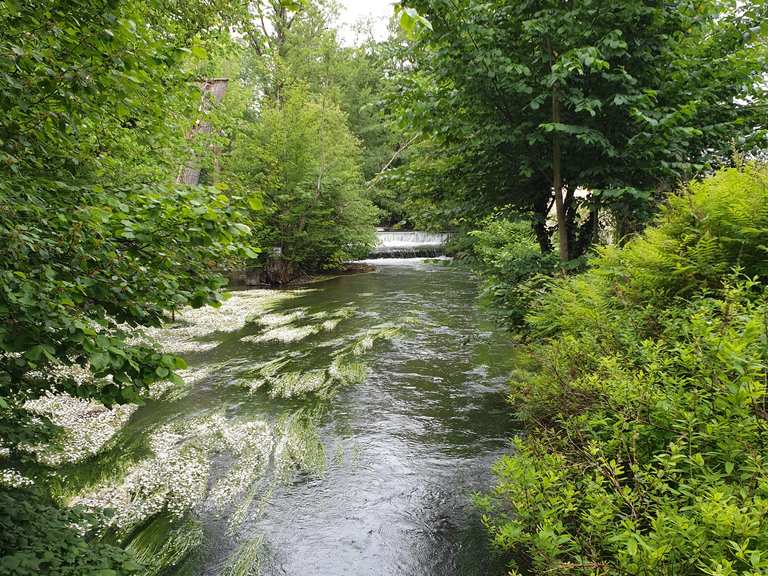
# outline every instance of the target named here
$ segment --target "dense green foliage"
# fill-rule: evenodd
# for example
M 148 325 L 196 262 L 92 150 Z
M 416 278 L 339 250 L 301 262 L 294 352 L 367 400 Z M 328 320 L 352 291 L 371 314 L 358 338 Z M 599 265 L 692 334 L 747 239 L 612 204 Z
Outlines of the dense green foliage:
M 207 2 L 59 1 L 2 2 L 0 19 L 0 245 L 0 427 L 3 464 L 2 487 L 27 485 L 33 477 L 42 494 L 49 471 L 33 462 L 28 447 L 55 436 L 53 425 L 23 409 L 25 401 L 60 390 L 108 404 L 139 401 L 154 381 L 178 380 L 174 371 L 185 366 L 183 359 L 131 341 L 137 327 L 158 325 L 180 307 L 217 304 L 224 281 L 216 269 L 257 255 L 250 245 L 250 209 L 246 199 L 214 187 L 187 187 L 173 184 L 180 168 L 189 159 L 191 145 L 185 137 L 197 119 L 200 93 L 193 71 L 202 55 L 200 43 L 230 24 L 230 15 Z M 80 533 L 77 525 L 87 519 L 73 511 L 60 511 L 44 495 L 3 493 L 3 574 L 112 574 L 133 572 L 136 568 L 122 551 L 91 542 L 92 530 Z
M 258 187 L 266 201 L 256 234 L 261 245 L 279 248 L 282 266 L 279 273 L 275 272 L 274 280 L 281 283 L 290 280 L 300 270 L 339 269 L 347 260 L 366 257 L 374 242 L 372 224 L 376 216 L 375 208 L 359 193 L 363 187 L 358 145 L 345 123 L 344 115 L 335 104 L 320 97 L 319 101 L 313 101 L 302 87 L 289 91 L 280 105 L 270 105 L 262 110 L 252 130 L 244 132 L 235 143 L 234 170 L 247 182 Z
M 487 299 L 500 321 L 509 326 L 521 326 L 531 303 L 537 299 L 549 280 L 558 268 L 556 254 L 542 254 L 532 232 L 530 223 L 501 217 L 492 217 L 483 222 L 483 227 L 468 234 L 474 239 L 472 250 L 475 257 L 474 262 L 484 283 L 482 295 Z
M 556 230 L 562 260 L 581 256 L 593 241 L 601 210 L 613 217 L 619 238 L 632 231 L 651 211 L 659 197 L 704 168 L 726 164 L 734 147 L 745 151 L 765 144 L 764 82 L 766 9 L 764 3 L 688 2 L 665 3 L 628 0 L 609 2 L 410 0 L 401 4 L 414 8 L 430 22 L 405 49 L 403 59 L 410 63 L 399 76 L 397 100 L 403 125 L 437 144 L 428 148 L 430 160 L 413 173 L 423 184 L 416 187 L 425 197 L 433 197 L 446 216 L 481 219 L 495 208 L 510 205 L 531 217 L 542 251 L 550 251 Z M 547 221 L 551 209 L 557 221 Z
M 768 169 L 750 167 L 722 171 L 671 199 L 655 225 L 625 247 L 604 248 L 587 274 L 558 281 L 527 318 L 540 340 L 530 348 L 530 365 L 512 377 L 510 401 L 527 434 L 515 442 L 515 451 L 495 464 L 498 485 L 491 495 L 479 499 L 495 544 L 513 554 L 518 570 L 557 574 L 762 574 L 768 567 L 768 473 L 765 462 L 768 422 L 765 406 L 768 353 L 765 247 L 768 243 Z
M 254 6 L 263 15 L 255 29 L 247 26 L 249 44 L 238 49 L 239 70 L 232 88 L 250 97 L 227 101 L 231 142 L 222 163 L 225 179 L 231 179 L 237 189 L 263 196 L 264 211 L 257 217 L 256 238 L 267 248 L 253 265 L 264 269 L 266 281 L 282 284 L 306 273 L 340 269 L 347 259 L 366 256 L 373 244 L 373 230 L 378 214 L 372 204 L 364 179 L 369 176 L 378 156 L 377 146 L 386 146 L 386 132 L 376 128 L 375 117 L 367 107 L 376 95 L 371 91 L 377 70 L 373 55 L 362 49 L 342 48 L 332 25 L 332 8 L 324 2 L 270 3 Z
M 479 500 L 495 544 L 514 557 L 521 572 L 596 574 L 761 574 L 768 571 L 768 477 L 764 466 L 768 415 L 765 406 L 768 214 L 768 170 L 761 168 L 720 169 L 735 162 L 733 152 L 759 156 L 766 140 L 766 4 L 761 2 L 692 1 L 406 0 L 394 8 L 402 30 L 383 43 L 370 38 L 357 47 L 343 47 L 333 26 L 336 4 L 329 0 L 6 0 L 0 11 L 0 573 L 116 576 L 141 570 L 126 552 L 100 541 L 100 519 L 61 506 L 46 491 L 55 471 L 34 457 L 34 445 L 56 440 L 56 426 L 25 409 L 26 401 L 61 392 L 106 404 L 143 402 L 154 383 L 178 380 L 185 361 L 136 339 L 141 327 L 158 326 L 182 308 L 220 304 L 224 269 L 255 267 L 267 283 L 283 284 L 309 273 L 341 269 L 347 260 L 366 256 L 374 242 L 374 224 L 475 231 L 463 238 L 485 282 L 485 292 L 507 324 L 531 329 L 530 364 L 514 376 L 510 398 L 526 434 L 496 466 L 497 489 Z M 160 511 L 124 540 L 156 574 L 187 556 L 203 538 L 197 520 Z M 601 228 L 611 230 L 618 245 L 601 249 L 586 273 L 567 279 L 601 237 Z M 663 203 L 681 180 L 721 170 Z M 665 206 L 652 229 L 621 246 L 661 205 Z M 228 90 L 221 100 L 205 91 L 214 78 Z M 182 185 L 186 168 L 200 169 L 200 180 Z M 157 534 L 179 536 L 170 547 Z
M 94 529 L 100 524 L 95 516 L 73 509 L 62 510 L 35 492 L 17 490 L 0 493 L 0 533 L 4 534 L 0 542 L 0 574 L 11 576 L 29 576 L 43 574 L 50 576 L 119 576 L 140 573 L 140 566 L 128 553 L 116 547 L 91 541 Z
M 127 3 L 87 2 L 76 12 L 56 2 L 3 4 L 2 68 L 7 71 L 0 78 L 4 103 L 0 192 L 0 396 L 5 412 L 48 390 L 65 390 L 76 396 L 97 397 L 107 403 L 133 401 L 154 381 L 168 378 L 183 361 L 126 341 L 135 325 L 159 325 L 164 314 L 183 306 L 216 303 L 223 280 L 213 268 L 239 256 L 256 255 L 243 241 L 248 239 L 247 212 L 239 197 L 227 197 L 215 188 L 188 189 L 171 184 L 184 158 L 184 133 L 192 124 L 199 93 L 184 75 L 184 59 L 195 35 L 218 23 L 218 18 L 200 21 L 202 11 L 189 20 L 185 15 L 196 10 L 194 3 L 170 6 L 160 3 Z M 76 380 L 65 375 L 67 366 L 84 367 L 93 378 Z M 13 450 L 14 439 L 6 436 L 3 442 Z

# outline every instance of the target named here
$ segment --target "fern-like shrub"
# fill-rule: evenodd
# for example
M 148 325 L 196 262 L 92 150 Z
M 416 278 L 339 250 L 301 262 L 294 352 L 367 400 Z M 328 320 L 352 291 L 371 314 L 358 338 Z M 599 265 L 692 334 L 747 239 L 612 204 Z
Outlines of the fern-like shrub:
M 768 573 L 768 411 L 766 404 L 768 299 L 765 282 L 768 276 L 768 169 L 748 167 L 724 170 L 672 199 L 653 227 L 623 248 L 604 248 L 587 273 L 559 281 L 527 318 L 539 340 L 530 348 L 531 365 L 514 375 L 509 398 L 526 433 L 514 442 L 514 451 L 495 463 L 496 489 L 477 499 L 493 541 L 513 558 L 512 573 L 603 575 L 755 575 Z

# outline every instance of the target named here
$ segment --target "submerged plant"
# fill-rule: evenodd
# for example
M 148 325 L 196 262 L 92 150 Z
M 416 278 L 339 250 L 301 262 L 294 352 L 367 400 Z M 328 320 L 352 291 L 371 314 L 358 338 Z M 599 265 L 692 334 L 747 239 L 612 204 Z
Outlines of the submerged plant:
M 368 369 L 366 365 L 359 361 L 352 359 L 345 355 L 338 355 L 333 360 L 328 369 L 328 376 L 333 380 L 345 386 L 359 384 L 365 381 L 368 373 Z
M 152 455 L 129 469 L 121 480 L 110 479 L 105 483 L 73 498 L 72 503 L 95 509 L 111 509 L 115 512 L 109 524 L 123 533 L 129 532 L 133 527 L 164 510 L 177 518 L 181 518 L 202 501 L 206 494 L 209 471 L 209 461 L 207 453 L 210 448 L 211 439 L 220 424 L 220 419 L 210 418 L 194 421 L 185 425 L 169 423 L 150 435 L 149 441 Z
M 298 326 L 280 325 L 270 329 L 261 334 L 254 336 L 248 336 L 241 339 L 243 341 L 260 343 L 274 341 L 282 343 L 291 343 L 300 341 L 312 335 L 317 334 L 321 329 L 317 326 Z
M 284 415 L 278 425 L 279 435 L 276 450 L 276 476 L 284 481 L 289 481 L 297 470 L 319 476 L 325 471 L 327 462 L 325 447 L 318 433 L 318 423 L 322 412 L 317 410 L 300 409 L 292 413 Z
M 250 421 L 224 427 L 220 433 L 222 442 L 218 450 L 225 450 L 233 461 L 231 466 L 211 484 L 204 506 L 205 510 L 219 514 L 232 507 L 233 503 L 237 503 L 236 508 L 247 507 L 256 496 L 255 490 L 261 478 L 266 474 L 268 465 L 275 446 L 274 428 L 263 421 Z
M 260 536 L 241 543 L 227 561 L 221 572 L 221 576 L 259 576 L 261 572 L 262 557 L 266 548 L 263 537 Z
M 136 531 L 130 538 L 125 548 L 134 555 L 143 567 L 142 576 L 158 576 L 167 572 L 168 568 L 173 568 L 185 562 L 190 555 L 199 552 L 204 541 L 205 534 L 200 522 L 190 519 L 180 522 L 167 515 L 161 514 L 152 518 L 147 524 Z
M 349 351 L 355 355 L 361 355 L 371 350 L 378 341 L 384 341 L 389 340 L 401 334 L 402 330 L 400 327 L 389 324 L 383 324 L 368 330 L 349 347 Z
M 174 322 L 164 327 L 146 329 L 142 336 L 137 336 L 136 340 L 148 339 L 166 351 L 179 354 L 209 350 L 219 345 L 220 341 L 217 335 L 231 333 L 241 329 L 254 319 L 271 318 L 269 311 L 282 302 L 300 295 L 302 291 L 288 291 L 246 290 L 232 293 L 219 307 L 186 308 L 179 312 Z
M 28 451 L 34 453 L 39 461 L 52 466 L 79 461 L 98 453 L 104 446 L 128 420 L 137 407 L 136 405 L 120 405 L 109 409 L 99 402 L 75 398 L 67 394 L 49 395 L 27 402 L 24 407 L 31 413 L 45 416 L 55 425 L 62 429 L 62 433 L 55 444 L 43 444 L 27 447 Z
M 311 393 L 316 393 L 324 388 L 327 382 L 326 375 L 324 370 L 312 370 L 305 372 L 288 372 L 281 374 L 275 378 L 271 385 L 270 392 L 271 397 L 276 397 L 289 398 L 300 395 L 305 395 Z

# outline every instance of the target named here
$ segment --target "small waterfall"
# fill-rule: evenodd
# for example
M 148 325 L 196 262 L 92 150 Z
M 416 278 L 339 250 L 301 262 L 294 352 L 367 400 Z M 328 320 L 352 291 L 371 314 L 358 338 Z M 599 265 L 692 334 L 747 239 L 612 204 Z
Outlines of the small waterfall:
M 449 238 L 449 233 L 434 233 L 418 231 L 394 231 L 390 232 L 381 231 L 377 233 L 378 243 L 371 256 L 379 258 L 428 257 L 436 257 L 444 254 L 444 246 Z

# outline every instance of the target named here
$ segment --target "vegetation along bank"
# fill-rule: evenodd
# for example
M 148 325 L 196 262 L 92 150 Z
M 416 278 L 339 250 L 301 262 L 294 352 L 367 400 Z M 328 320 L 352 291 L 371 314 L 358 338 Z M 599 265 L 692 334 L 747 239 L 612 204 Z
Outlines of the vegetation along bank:
M 329 0 L 6 0 L 0 11 L 0 575 L 104 576 L 145 575 L 365 574 L 756 575 L 768 572 L 766 253 L 768 242 L 768 8 L 764 2 L 613 0 L 404 0 L 384 7 L 388 20 L 347 23 L 354 4 Z M 452 263 L 405 257 L 376 261 L 378 235 L 446 240 Z M 229 291 L 228 278 L 240 278 L 260 289 Z

